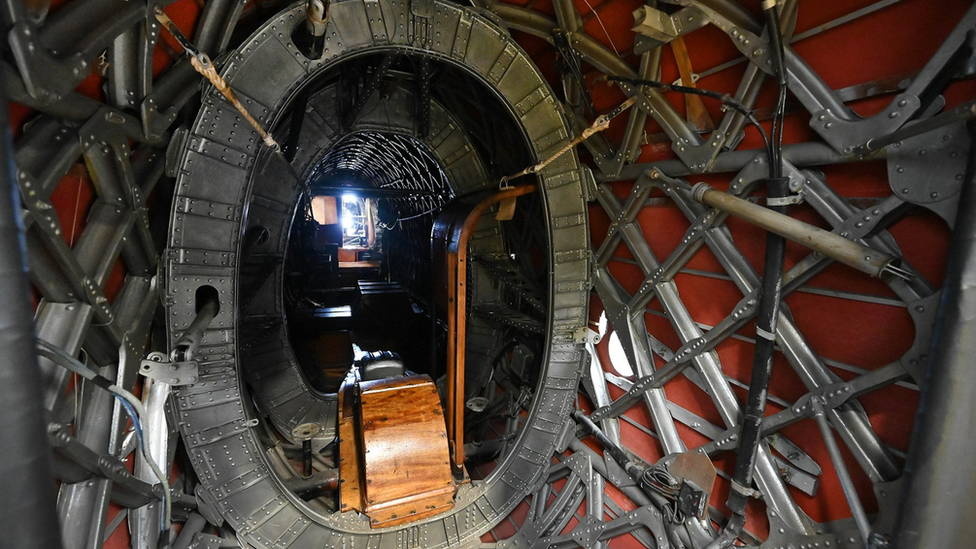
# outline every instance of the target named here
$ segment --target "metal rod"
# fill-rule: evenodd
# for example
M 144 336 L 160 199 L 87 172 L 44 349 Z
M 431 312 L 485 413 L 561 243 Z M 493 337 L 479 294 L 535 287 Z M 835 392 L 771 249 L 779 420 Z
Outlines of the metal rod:
M 311 439 L 304 439 L 302 443 L 303 476 L 307 478 L 312 475 L 312 452 Z
M 867 151 L 874 151 L 889 145 L 948 125 L 971 120 L 976 118 L 976 101 L 970 101 L 931 118 L 910 124 L 885 136 L 868 140 L 864 147 Z
M 580 410 L 575 410 L 572 415 L 575 420 L 594 436 L 617 463 L 633 478 L 638 481 L 642 478 L 643 468 L 635 463 L 619 446 L 609 439 L 595 423 Z
M 173 549 L 187 549 L 190 545 L 195 535 L 203 531 L 207 524 L 207 520 L 200 514 L 195 512 L 190 514 L 177 537 L 172 546 Z
M 824 401 L 822 397 L 815 397 L 810 400 L 815 411 L 814 418 L 820 430 L 844 493 L 850 507 L 865 547 L 871 536 L 871 528 L 866 515 L 838 446 L 824 412 Z
M 200 308 L 196 316 L 177 343 L 173 352 L 172 360 L 177 362 L 192 359 L 203 338 L 205 332 L 219 311 L 220 308 L 217 296 L 211 296 Z
M 167 421 L 165 408 L 171 394 L 171 386 L 167 383 L 146 378 L 143 393 L 146 397 L 145 401 L 146 415 L 141 418 L 148 451 L 155 463 L 168 464 L 170 429 Z M 163 508 L 160 502 L 154 500 L 146 505 L 131 511 L 128 524 L 134 547 L 143 548 L 155 548 L 159 532 L 160 514 Z M 136 457 L 135 474 L 139 479 L 154 485 L 158 481 L 151 467 L 141 453 Z
M 284 480 L 287 487 L 301 496 L 316 494 L 326 491 L 334 491 L 338 489 L 339 479 L 338 469 L 328 469 L 314 474 L 307 478 L 295 477 Z
M 883 151 L 868 155 L 843 155 L 824 143 L 818 142 L 799 143 L 784 145 L 782 153 L 785 161 L 798 168 L 832 164 L 847 163 L 883 159 Z M 674 177 L 685 176 L 696 173 L 679 159 L 671 159 L 658 162 L 632 164 L 622 169 L 619 175 L 611 177 L 601 173 L 594 174 L 597 182 L 625 181 L 639 178 L 655 168 Z M 719 153 L 705 173 L 723 173 L 740 171 L 759 157 L 765 157 L 766 151 L 762 149 L 747 149 Z
M 312 59 L 319 59 L 322 55 L 325 38 L 326 28 L 329 18 L 329 2 L 321 0 L 307 0 L 305 4 L 306 16 L 305 29 L 307 33 L 308 45 L 306 55 Z

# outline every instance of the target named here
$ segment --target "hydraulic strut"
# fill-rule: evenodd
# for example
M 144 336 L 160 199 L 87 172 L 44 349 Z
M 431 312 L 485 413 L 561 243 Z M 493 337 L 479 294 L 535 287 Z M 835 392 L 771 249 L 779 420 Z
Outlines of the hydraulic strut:
M 783 213 L 787 202 L 789 179 L 776 177 L 777 182 L 781 179 L 784 190 L 773 192 L 772 186 L 767 183 L 767 209 L 727 193 L 716 190 L 705 183 L 698 183 L 692 189 L 692 195 L 695 200 L 743 219 L 766 230 L 776 236 L 778 240 L 788 239 L 872 276 L 877 277 L 888 274 L 905 279 L 911 275 L 896 266 L 897 258 L 788 216 Z

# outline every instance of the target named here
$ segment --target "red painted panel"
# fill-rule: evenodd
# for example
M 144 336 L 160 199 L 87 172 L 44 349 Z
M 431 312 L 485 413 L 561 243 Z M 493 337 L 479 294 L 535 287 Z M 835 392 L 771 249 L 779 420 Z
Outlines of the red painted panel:
M 960 0 L 935 3 L 918 0 L 906 0 L 887 9 L 795 44 L 796 51 L 833 87 L 838 88 L 919 70 L 970 3 Z M 871 370 L 897 359 L 913 339 L 913 329 L 905 309 L 800 292 L 785 300 L 797 325 L 820 356 Z M 939 286 L 944 269 L 948 228 L 938 217 L 926 212 L 914 212 L 891 230 L 906 258 L 934 285 Z M 636 0 L 576 0 L 587 33 L 597 41 L 620 52 L 634 65 L 631 11 L 643 3 Z M 907 449 L 916 391 L 893 387 L 861 398 L 876 430 L 895 448 Z M 741 295 L 729 281 L 683 273 L 675 278 L 684 301 L 695 320 L 712 326 L 728 314 Z M 52 197 L 69 245 L 83 228 L 93 196 L 90 182 L 82 170 L 65 178 Z M 822 167 L 829 182 L 847 196 L 882 197 L 889 193 L 883 162 Z M 654 254 L 661 260 L 674 250 L 689 224 L 682 214 L 670 206 L 655 206 L 644 209 L 637 218 Z M 739 56 L 726 37 L 714 27 L 707 27 L 686 37 L 693 67 L 699 72 Z M 892 297 L 887 286 L 835 264 L 809 282 L 814 288 Z M 816 521 L 847 517 L 838 483 L 828 471 L 822 478 L 820 498 L 796 497 Z M 869 0 L 848 0 L 841 2 L 802 2 L 796 32 L 801 33 L 873 2 Z M 686 380 L 680 379 L 667 386 L 668 397 L 716 424 L 722 424 L 706 394 Z M 749 342 L 729 339 L 716 350 L 728 374 L 742 381 L 748 380 L 753 346 Z M 735 220 L 728 222 L 731 233 L 754 269 L 761 270 L 764 233 Z M 533 58 L 558 90 L 554 51 L 543 40 L 516 32 L 517 38 Z M 615 254 L 610 270 L 632 294 L 643 281 L 643 273 L 628 261 L 634 256 L 623 246 Z M 778 354 L 771 392 L 790 401 L 806 391 Z M 166 11 L 187 35 L 191 35 L 201 8 L 192 0 L 180 0 L 168 6 Z M 630 448 L 652 462 L 660 453 L 654 440 L 625 422 L 623 429 Z M 739 66 L 702 79 L 699 87 L 733 93 L 744 70 Z M 587 69 L 595 105 L 605 111 L 624 99 L 614 87 L 592 83 L 597 74 Z M 650 333 L 674 349 L 680 345 L 667 318 L 649 313 L 645 318 Z M 786 143 L 813 140 L 805 114 L 799 112 L 787 119 Z M 164 70 L 180 47 L 165 33 L 153 59 L 154 75 Z M 590 207 L 593 244 L 599 247 L 611 223 L 600 207 Z M 818 442 L 819 434 L 811 422 L 802 422 L 783 431 L 793 440 Z M 669 142 L 644 145 L 640 158 L 642 162 L 672 158 Z M 687 267 L 719 274 L 722 268 L 708 250 L 701 250 Z M 957 85 L 945 96 L 951 106 L 976 96 L 976 84 L 969 82 Z M 85 95 L 101 99 L 103 79 L 96 69 L 77 89 Z M 672 53 L 666 47 L 662 57 L 662 80 L 669 83 L 678 76 Z M 547 0 L 511 0 L 515 4 L 552 16 L 552 4 Z M 886 104 L 887 98 L 857 102 L 855 109 L 863 115 L 873 114 Z M 749 528 L 763 536 L 767 527 L 760 509 L 751 508 Z M 23 107 L 9 107 L 15 134 L 32 113 Z M 792 214 L 802 220 L 824 225 L 808 207 L 797 207 Z M 803 445 L 820 464 L 830 463 L 819 443 Z M 120 285 L 125 267 L 117 264 L 107 293 L 112 297 Z M 620 140 L 626 116 L 618 118 L 606 135 L 612 141 Z M 873 506 L 870 485 L 862 475 L 855 478 L 863 498 Z M 728 485 L 722 481 L 711 501 L 722 509 Z M 642 425 L 651 425 L 647 412 L 636 408 L 627 414 Z M 749 127 L 742 147 L 754 148 L 760 145 L 757 133 Z M 633 505 L 611 486 L 607 493 L 627 510 Z M 788 265 L 806 255 L 801 247 L 789 246 Z M 704 442 L 703 437 L 679 425 L 689 444 Z M 630 192 L 630 184 L 614 184 L 614 191 L 623 201 Z M 758 106 L 771 106 L 774 92 L 768 85 Z M 728 176 L 700 177 L 722 189 Z M 718 104 L 705 100 L 713 120 L 722 116 Z M 731 453 L 717 459 L 718 467 L 731 471 Z M 637 543 L 625 537 L 612 542 L 611 547 L 630 547 Z M 683 97 L 666 94 L 679 110 L 683 110 Z M 112 538 L 116 546 L 128 545 L 127 533 Z M 602 362 L 610 365 L 605 343 L 599 347 Z M 758 0 L 744 2 L 752 13 L 758 13 Z M 645 129 L 650 136 L 661 130 L 651 121 Z M 739 334 L 751 338 L 753 329 L 749 324 Z M 835 369 L 838 375 L 847 379 L 851 374 Z M 852 472 L 860 469 L 849 460 Z M 780 408 L 770 404 L 770 414 Z M 63 3 L 55 0 L 54 10 Z

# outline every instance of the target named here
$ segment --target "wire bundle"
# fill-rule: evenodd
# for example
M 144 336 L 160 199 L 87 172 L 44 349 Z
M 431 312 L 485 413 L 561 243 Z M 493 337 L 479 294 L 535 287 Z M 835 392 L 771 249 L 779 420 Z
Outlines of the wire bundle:
M 756 118 L 753 110 L 749 109 L 729 95 L 709 90 L 679 85 L 668 84 L 658 81 L 618 76 L 608 75 L 600 78 L 609 82 L 617 82 L 629 84 L 635 86 L 644 86 L 667 91 L 672 91 L 688 95 L 695 95 L 709 98 L 720 102 L 726 107 L 731 108 L 741 114 L 752 125 L 757 129 L 763 140 L 765 149 L 769 158 L 773 158 L 774 154 L 773 145 L 775 138 L 771 141 L 765 130 Z M 785 110 L 785 91 L 782 95 L 782 105 Z
M 168 545 L 170 531 L 172 524 L 172 504 L 168 478 L 150 454 L 146 444 L 140 418 L 146 415 L 146 411 L 141 401 L 130 392 L 113 384 L 111 380 L 96 373 L 59 347 L 41 339 L 37 339 L 38 353 L 71 371 L 90 381 L 96 386 L 109 392 L 116 397 L 127 414 L 131 418 L 141 452 L 151 470 L 158 480 L 163 492 L 164 513 L 161 518 L 161 534 L 160 538 L 163 545 Z
M 761 296 L 756 323 L 756 342 L 749 391 L 741 422 L 740 442 L 727 505 L 732 515 L 721 535 L 710 545 L 708 549 L 731 546 L 746 522 L 745 509 L 749 498 L 759 451 L 763 422 L 772 370 L 777 321 L 780 307 L 785 253 L 785 238 L 769 231 L 766 239 Z M 767 24 L 767 33 L 778 90 L 777 102 L 772 120 L 771 145 L 768 155 L 767 206 L 784 215 L 786 207 L 781 203 L 773 203 L 789 196 L 789 179 L 782 176 L 782 147 L 788 77 L 785 62 L 784 42 L 776 0 L 764 0 L 762 5 Z
M 659 494 L 667 500 L 668 504 L 661 508 L 666 520 L 676 524 L 683 523 L 686 518 L 678 505 L 678 496 L 680 489 L 680 481 L 670 474 L 665 465 L 654 465 L 644 470 L 639 481 L 642 488 L 646 491 L 652 491 Z

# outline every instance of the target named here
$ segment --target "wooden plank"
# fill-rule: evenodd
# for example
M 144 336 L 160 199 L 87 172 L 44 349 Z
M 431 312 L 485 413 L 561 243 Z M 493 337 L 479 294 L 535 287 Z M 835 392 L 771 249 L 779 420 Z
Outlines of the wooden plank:
M 688 121 L 700 131 L 714 131 L 714 124 L 709 115 L 700 96 L 685 94 L 686 113 Z M 696 87 L 692 77 L 693 71 L 689 54 L 683 38 L 679 35 L 671 43 L 672 50 L 678 67 L 682 85 L 686 87 Z

